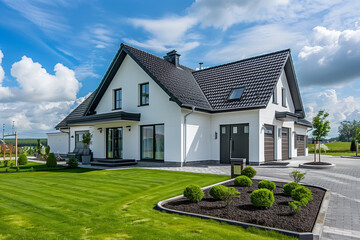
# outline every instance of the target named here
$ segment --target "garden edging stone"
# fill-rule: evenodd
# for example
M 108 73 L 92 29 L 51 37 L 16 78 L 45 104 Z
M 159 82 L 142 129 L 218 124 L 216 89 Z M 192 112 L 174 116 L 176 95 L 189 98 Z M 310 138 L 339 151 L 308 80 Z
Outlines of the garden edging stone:
M 258 228 L 264 230 L 269 230 L 278 232 L 287 235 L 299 238 L 301 240 L 317 240 L 321 238 L 322 232 L 324 225 L 326 214 L 328 207 L 330 199 L 330 190 L 319 186 L 309 185 L 303 185 L 305 186 L 309 186 L 325 190 L 326 191 L 319 210 L 312 232 L 307 232 L 301 233 L 282 229 L 263 226 L 255 224 L 248 223 L 232 220 L 221 218 L 205 215 L 194 213 L 192 213 L 176 210 L 171 209 L 164 207 L 165 204 L 174 200 L 184 197 L 185 196 L 181 195 L 164 200 L 157 203 L 157 209 L 165 211 L 171 213 L 176 213 L 181 215 L 185 215 L 203 218 L 204 219 L 211 219 L 231 224 L 240 226 L 245 228 L 252 227 Z M 201 188 L 204 190 L 208 189 L 216 185 L 224 184 L 229 182 L 234 181 L 234 178 L 224 181 L 208 186 Z M 280 182 L 286 183 L 284 180 Z

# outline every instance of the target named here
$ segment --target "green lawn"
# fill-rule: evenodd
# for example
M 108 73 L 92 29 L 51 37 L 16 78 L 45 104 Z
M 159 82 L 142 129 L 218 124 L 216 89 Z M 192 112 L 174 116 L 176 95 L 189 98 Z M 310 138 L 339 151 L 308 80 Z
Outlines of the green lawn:
M 66 168 L 66 167 L 59 165 L 55 168 L 47 168 L 45 164 L 46 163 L 41 163 L 31 162 L 29 161 L 27 165 L 19 165 L 19 171 L 21 172 L 26 171 L 30 171 L 32 167 L 33 171 L 38 171 L 53 170 L 62 169 Z M 13 167 L 8 167 L 8 172 L 16 172 L 17 170 L 17 168 L 15 166 L 15 161 L 10 161 L 13 162 Z M 0 161 L 0 173 L 2 172 L 6 172 L 6 167 L 4 167 L 4 165 L 3 161 Z
M 325 152 L 323 149 L 321 153 L 325 155 L 340 156 L 355 156 L 356 154 L 356 152 L 354 152 L 350 151 L 350 142 L 336 142 L 332 143 L 326 143 L 325 145 L 330 149 Z M 313 154 L 314 152 L 314 144 L 308 144 L 309 152 L 309 154 Z
M 245 230 L 240 227 L 226 224 L 215 221 L 157 211 L 154 207 L 158 201 L 181 194 L 186 185 L 194 183 L 204 186 L 228 179 L 228 176 L 223 176 L 187 173 L 139 169 L 116 170 L 110 171 L 103 170 L 95 171 L 84 169 L 77 169 L 48 172 L 31 172 L 15 174 L 0 174 L 0 239 L 252 239 L 288 239 L 290 238 L 273 232 L 267 232 L 251 229 Z

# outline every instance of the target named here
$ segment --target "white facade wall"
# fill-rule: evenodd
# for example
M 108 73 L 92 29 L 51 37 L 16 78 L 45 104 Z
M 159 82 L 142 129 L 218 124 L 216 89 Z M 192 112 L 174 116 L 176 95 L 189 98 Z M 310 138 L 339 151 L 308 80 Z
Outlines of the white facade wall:
M 48 142 L 48 146 L 50 146 L 50 151 L 56 154 L 66 154 L 68 153 L 69 143 L 69 133 L 57 132 L 55 133 L 47 133 Z
M 274 130 L 275 136 L 275 154 L 274 159 L 279 160 L 286 159 L 286 156 L 282 156 L 282 142 L 280 129 L 283 127 L 290 129 L 289 142 L 290 142 L 289 155 L 288 157 L 292 158 L 297 156 L 297 151 L 295 148 L 295 137 L 296 131 L 295 126 L 293 121 L 281 121 L 276 119 L 275 116 L 276 111 L 281 112 L 288 112 L 295 113 L 295 110 L 285 73 L 283 71 L 280 77 L 276 87 L 277 95 L 277 103 L 273 103 L 273 98 L 271 98 L 266 109 L 260 109 L 260 127 L 261 129 L 259 137 L 261 141 L 260 142 L 260 153 L 259 161 L 264 163 L 264 130 L 263 126 L 266 124 L 275 126 Z M 282 106 L 282 88 L 286 88 L 286 107 Z
M 113 90 L 122 88 L 122 107 L 121 111 L 132 113 L 141 113 L 141 122 L 120 121 L 97 123 L 91 125 L 93 137 L 91 148 L 93 150 L 95 158 L 106 158 L 106 128 L 115 127 L 123 127 L 123 158 L 134 159 L 140 160 L 140 125 L 164 124 L 165 139 L 164 148 L 165 159 L 169 162 L 180 162 L 181 156 L 181 108 L 175 102 L 169 101 L 169 96 L 160 88 L 158 84 L 151 79 L 131 57 L 126 56 L 124 60 L 109 86 L 98 105 L 96 109 L 97 114 L 113 112 Z M 149 106 L 139 106 L 139 84 L 149 82 Z M 71 127 L 71 132 L 82 130 L 86 130 L 90 126 L 84 127 Z M 71 141 L 71 146 L 73 151 L 75 145 L 74 141 Z M 130 131 L 125 126 L 132 126 Z M 101 134 L 99 128 L 103 128 Z

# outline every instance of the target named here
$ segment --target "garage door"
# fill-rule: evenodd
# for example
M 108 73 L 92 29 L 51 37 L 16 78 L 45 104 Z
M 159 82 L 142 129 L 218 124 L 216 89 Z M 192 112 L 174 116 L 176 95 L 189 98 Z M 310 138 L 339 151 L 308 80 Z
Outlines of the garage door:
M 289 158 L 289 128 L 282 128 L 282 160 L 288 160 Z
M 264 147 L 265 161 L 273 161 L 274 159 L 274 126 L 269 125 L 265 125 L 264 142 Z
M 297 155 L 300 156 L 305 156 L 305 146 L 306 148 L 305 139 L 306 139 L 304 135 L 297 135 Z

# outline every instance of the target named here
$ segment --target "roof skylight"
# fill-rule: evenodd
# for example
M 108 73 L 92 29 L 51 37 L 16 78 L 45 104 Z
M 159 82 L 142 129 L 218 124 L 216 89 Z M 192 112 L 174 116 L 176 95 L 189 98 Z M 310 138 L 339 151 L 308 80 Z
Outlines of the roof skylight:
M 240 99 L 244 90 L 244 88 L 242 87 L 240 88 L 238 88 L 232 89 L 231 93 L 228 99 L 229 100 L 233 100 Z

